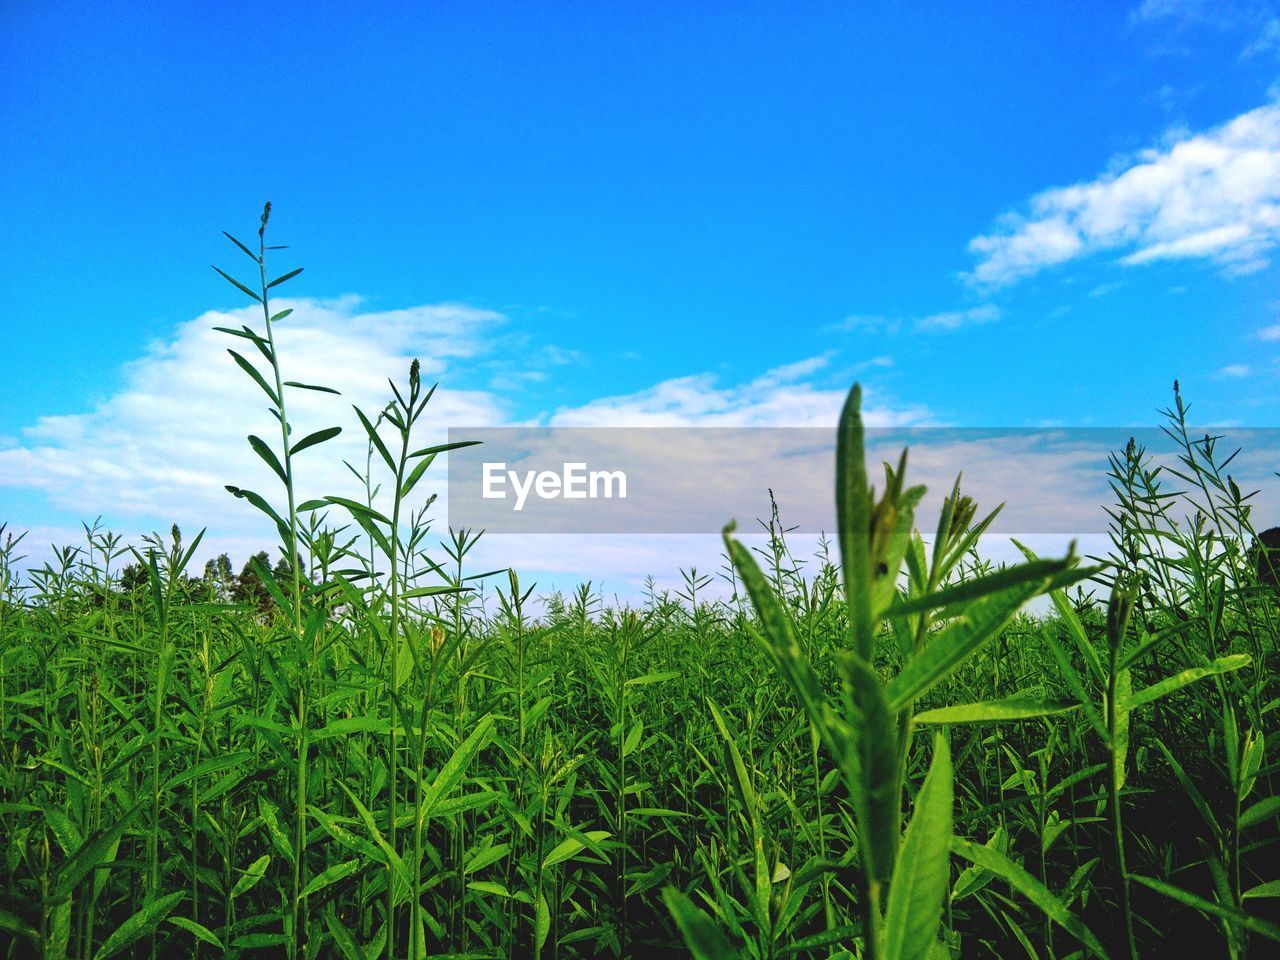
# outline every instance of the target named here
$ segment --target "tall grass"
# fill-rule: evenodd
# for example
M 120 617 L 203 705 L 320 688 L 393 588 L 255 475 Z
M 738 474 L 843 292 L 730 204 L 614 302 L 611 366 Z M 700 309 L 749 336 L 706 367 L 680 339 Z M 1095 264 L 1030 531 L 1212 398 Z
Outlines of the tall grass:
M 708 574 L 689 569 L 677 591 L 650 590 L 634 608 L 608 607 L 587 582 L 573 594 L 541 597 L 513 571 L 473 570 L 474 531 L 433 531 L 417 485 L 446 447 L 422 443 L 433 391 L 414 364 L 378 412 L 357 411 L 369 455 L 353 468 L 365 495 L 298 502 L 299 472 L 337 428 L 295 432 L 287 401 L 298 391 L 329 388 L 290 380 L 276 342 L 272 292 L 300 271 L 269 278 L 268 208 L 254 246 L 232 241 L 253 263 L 254 282 L 226 278 L 262 309 L 261 326 L 224 329 L 241 343 L 231 358 L 270 400 L 268 431 L 247 440 L 280 483 L 273 495 L 230 486 L 278 538 L 275 560 L 191 568 L 200 537 L 153 535 L 131 549 L 99 525 L 24 576 L 21 535 L 0 531 L 0 956 L 90 959 L 116 956 L 469 957 L 779 957 L 1162 956 L 1170 943 L 1211 956 L 1267 956 L 1276 949 L 1276 768 L 1265 748 L 1276 736 L 1276 595 L 1257 579 L 1249 498 L 1229 477 L 1221 437 L 1193 438 L 1180 391 L 1164 417 L 1181 458 L 1162 470 L 1135 444 L 1112 457 L 1112 552 L 1087 564 L 1073 555 L 992 568 L 974 550 L 993 520 L 955 486 L 923 538 L 905 456 L 869 486 L 856 387 L 839 422 L 836 539 L 811 558 L 794 557 L 776 507 L 765 522 L 769 542 L 752 551 L 727 531 L 720 600 Z M 1026 604 L 1044 595 L 1052 613 L 1030 616 Z

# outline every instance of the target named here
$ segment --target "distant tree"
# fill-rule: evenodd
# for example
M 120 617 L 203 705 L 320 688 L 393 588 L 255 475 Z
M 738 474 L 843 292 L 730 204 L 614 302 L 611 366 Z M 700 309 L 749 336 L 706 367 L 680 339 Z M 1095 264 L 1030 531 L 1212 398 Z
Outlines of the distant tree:
M 142 588 L 147 584 L 149 574 L 147 568 L 142 564 L 135 561 L 126 565 L 121 571 L 119 582 L 120 590 L 127 594 Z
M 222 553 L 216 559 L 211 559 L 206 563 L 202 579 L 205 584 L 219 600 L 225 600 L 231 597 L 235 579 L 230 559 L 227 553 Z
M 272 572 L 277 582 L 283 582 L 292 579 L 292 568 L 287 557 L 282 555 L 272 570 Z
M 1259 582 L 1280 590 L 1280 527 L 1272 527 L 1258 535 L 1250 551 L 1253 563 Z
M 269 567 L 269 554 L 263 549 L 246 563 L 232 586 L 231 595 L 234 602 L 252 604 L 265 611 L 269 604 L 269 594 L 254 567 L 253 560 L 257 560 L 263 565 Z

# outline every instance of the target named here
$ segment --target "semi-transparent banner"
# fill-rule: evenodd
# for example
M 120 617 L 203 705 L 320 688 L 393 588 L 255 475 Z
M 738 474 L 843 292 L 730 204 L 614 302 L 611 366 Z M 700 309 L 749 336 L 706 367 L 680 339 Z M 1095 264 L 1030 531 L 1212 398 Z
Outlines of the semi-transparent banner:
M 520 428 L 451 429 L 449 442 L 480 441 L 449 453 L 447 513 L 451 527 L 483 528 L 491 533 L 716 533 L 732 518 L 744 533 L 760 529 L 776 502 L 783 527 L 807 534 L 833 531 L 834 430 L 821 428 Z M 962 492 L 977 501 L 981 515 L 1004 503 L 990 532 L 1012 534 L 1082 534 L 1104 532 L 1111 521 L 1106 509 L 1116 503 L 1114 468 L 1123 465 L 1131 438 L 1149 470 L 1162 468 L 1155 481 L 1162 493 L 1191 490 L 1198 500 L 1231 496 L 1228 475 L 1252 505 L 1257 530 L 1280 523 L 1280 428 L 1214 430 L 1207 451 L 1203 431 L 1193 436 L 1193 456 L 1199 463 L 1209 451 L 1219 462 L 1240 451 L 1221 473 L 1222 492 L 1209 480 L 1206 493 L 1179 457 L 1187 453 L 1159 428 L 941 428 L 867 429 L 865 436 L 869 481 L 880 489 L 884 484 L 883 460 L 896 465 L 903 448 L 908 448 L 906 483 L 929 489 L 918 516 L 927 525 L 960 473 Z M 1170 471 L 1193 476 L 1189 482 Z

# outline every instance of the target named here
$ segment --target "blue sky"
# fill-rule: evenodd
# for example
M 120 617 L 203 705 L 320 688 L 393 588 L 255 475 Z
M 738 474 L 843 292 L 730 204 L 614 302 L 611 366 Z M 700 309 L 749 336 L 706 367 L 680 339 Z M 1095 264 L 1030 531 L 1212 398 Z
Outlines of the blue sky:
M 0 519 L 51 534 L 100 513 L 126 531 L 164 524 L 184 506 L 220 502 L 178 494 L 210 480 L 209 463 L 228 463 L 219 439 L 179 449 L 219 419 L 226 355 L 205 335 L 207 314 L 243 305 L 207 265 L 239 266 L 219 230 L 251 234 L 263 199 L 274 201 L 273 236 L 306 271 L 288 290 L 300 302 L 299 365 L 326 363 L 301 338 L 376 364 L 421 354 L 453 397 L 440 410 L 453 423 L 825 423 L 848 383 L 859 378 L 883 421 L 995 426 L 1153 423 L 1177 376 L 1203 421 L 1266 426 L 1280 424 L 1280 297 L 1274 247 L 1280 239 L 1280 13 L 1268 2 L 1056 5 L 650 4 L 148 5 L 4 4 L 0 23 L 0 304 L 10 376 L 0 379 Z M 119 478 L 91 467 L 109 458 L 123 467 Z

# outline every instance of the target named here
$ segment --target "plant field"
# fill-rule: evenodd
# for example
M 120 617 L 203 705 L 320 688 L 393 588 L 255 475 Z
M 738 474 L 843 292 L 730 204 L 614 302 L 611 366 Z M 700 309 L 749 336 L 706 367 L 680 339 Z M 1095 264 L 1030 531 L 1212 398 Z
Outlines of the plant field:
M 275 344 L 272 293 L 297 273 L 269 270 L 268 207 L 253 245 L 236 241 L 228 279 L 263 308 L 261 325 L 226 330 L 233 359 L 259 386 L 275 413 L 249 441 L 279 479 L 275 490 L 230 489 L 229 508 L 259 511 L 277 556 L 192 566 L 201 538 L 174 531 L 131 546 L 95 527 L 45 568 L 22 573 L 20 536 L 4 534 L 0 579 L 0 957 L 205 957 L 373 958 L 482 957 L 914 958 L 1001 957 L 1273 956 L 1280 952 L 1276 664 L 1280 611 L 1243 494 L 1225 474 L 1230 450 L 1189 435 L 1180 394 L 1165 421 L 1183 456 L 1162 469 L 1135 446 L 1114 454 L 1111 555 L 1038 558 L 996 569 L 975 551 L 995 505 L 974 505 L 956 484 L 939 517 L 918 516 L 908 464 L 864 464 L 858 388 L 852 390 L 839 427 L 835 492 L 839 521 L 828 551 L 796 559 L 776 521 L 766 547 L 748 550 L 728 529 L 722 570 L 686 572 L 684 588 L 614 610 L 586 583 L 572 595 L 541 597 L 513 571 L 473 568 L 474 531 L 435 531 L 417 485 L 446 447 L 421 447 L 432 392 L 415 366 L 392 384 L 385 409 L 360 413 L 370 450 L 365 499 L 295 500 L 295 479 L 337 429 L 290 421 L 289 397 L 324 386 L 293 383 Z

